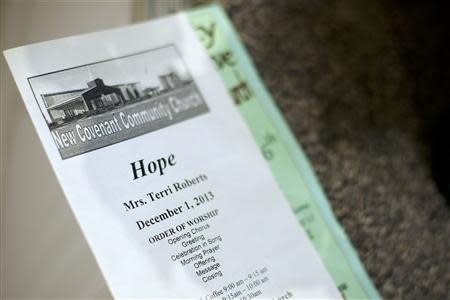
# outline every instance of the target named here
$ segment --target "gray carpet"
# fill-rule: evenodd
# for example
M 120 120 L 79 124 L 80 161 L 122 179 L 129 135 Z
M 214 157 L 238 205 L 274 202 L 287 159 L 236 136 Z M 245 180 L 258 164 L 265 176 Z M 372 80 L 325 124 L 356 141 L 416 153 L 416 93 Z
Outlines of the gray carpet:
M 419 41 L 424 35 L 415 31 L 422 23 L 432 22 L 432 10 L 424 10 L 415 0 L 409 7 L 400 1 L 387 5 L 369 1 L 225 1 L 223 4 L 240 34 L 263 79 L 309 158 L 331 202 L 337 217 L 345 229 L 379 291 L 387 299 L 450 299 L 450 209 L 436 187 L 431 175 L 427 131 L 434 112 L 443 108 L 435 94 L 442 91 L 442 86 L 433 85 L 440 76 L 423 60 L 434 56 L 433 49 L 426 40 Z M 414 45 L 420 42 L 427 49 L 414 53 Z M 429 16 L 428 20 L 413 19 L 417 16 Z M 438 33 L 431 32 L 433 39 L 439 39 Z

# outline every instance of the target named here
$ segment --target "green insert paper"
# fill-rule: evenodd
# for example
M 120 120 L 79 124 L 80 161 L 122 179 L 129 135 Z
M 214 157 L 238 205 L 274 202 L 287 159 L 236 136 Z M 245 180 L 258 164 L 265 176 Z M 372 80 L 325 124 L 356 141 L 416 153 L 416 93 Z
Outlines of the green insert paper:
M 250 58 L 240 41 L 238 36 L 229 20 L 221 7 L 216 5 L 210 5 L 189 11 L 188 16 L 200 39 L 206 48 L 216 67 L 267 161 L 275 178 L 294 212 L 299 222 L 307 233 L 338 288 L 346 299 L 382 299 L 373 285 L 344 231 L 335 218 L 329 203 L 313 172 L 306 157 L 258 75 Z

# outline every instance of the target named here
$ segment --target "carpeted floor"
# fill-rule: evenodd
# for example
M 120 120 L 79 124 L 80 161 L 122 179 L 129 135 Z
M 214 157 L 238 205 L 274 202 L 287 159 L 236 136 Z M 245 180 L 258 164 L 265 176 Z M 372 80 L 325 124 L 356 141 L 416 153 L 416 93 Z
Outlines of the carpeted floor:
M 449 72 L 438 65 L 448 62 L 448 47 L 443 52 L 441 38 L 449 33 L 441 30 L 440 8 L 419 1 L 378 3 L 354 0 L 349 1 L 223 1 L 224 5 L 250 53 L 263 79 L 307 154 L 330 200 L 335 212 L 383 297 L 387 299 L 450 299 L 450 207 L 438 191 L 432 178 L 428 134 L 435 115 L 440 112 L 448 101 Z

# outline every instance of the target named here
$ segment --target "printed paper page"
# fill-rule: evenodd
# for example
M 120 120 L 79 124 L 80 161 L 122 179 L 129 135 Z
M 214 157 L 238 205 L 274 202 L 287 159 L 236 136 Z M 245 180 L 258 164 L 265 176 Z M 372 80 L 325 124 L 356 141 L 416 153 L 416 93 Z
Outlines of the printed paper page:
M 5 55 L 34 124 L 69 203 L 95 256 L 112 293 L 117 298 L 178 298 L 183 297 L 207 299 L 300 298 L 340 298 L 340 294 L 279 189 L 249 131 L 231 100 L 226 89 L 184 14 L 151 22 L 118 29 L 31 45 L 6 51 Z

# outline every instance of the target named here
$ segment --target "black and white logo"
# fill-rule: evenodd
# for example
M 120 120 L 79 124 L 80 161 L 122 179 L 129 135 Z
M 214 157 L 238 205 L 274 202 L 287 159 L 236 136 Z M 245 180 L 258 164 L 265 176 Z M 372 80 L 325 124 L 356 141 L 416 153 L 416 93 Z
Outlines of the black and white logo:
M 64 159 L 126 140 L 150 132 L 169 126 L 208 112 L 209 109 L 174 45 L 135 54 L 58 71 L 29 78 L 29 82 L 42 113 L 47 123 L 56 146 Z

